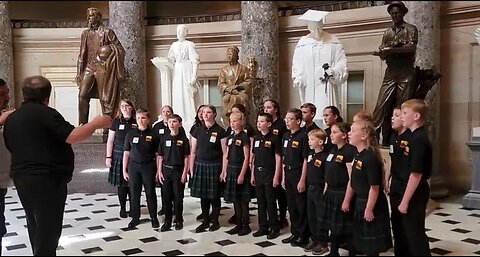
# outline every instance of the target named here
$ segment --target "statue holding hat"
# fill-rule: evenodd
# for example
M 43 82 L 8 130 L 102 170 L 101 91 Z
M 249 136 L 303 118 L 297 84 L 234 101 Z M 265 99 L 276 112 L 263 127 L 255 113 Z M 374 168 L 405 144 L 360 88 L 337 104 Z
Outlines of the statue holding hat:
M 328 12 L 323 11 L 309 10 L 298 19 L 307 21 L 309 34 L 301 37 L 296 46 L 294 52 L 292 64 L 292 72 L 293 86 L 299 90 L 300 100 L 302 104 L 307 102 L 312 103 L 321 111 L 326 107 L 332 105 L 336 106 L 337 104 L 334 87 L 342 85 L 348 79 L 348 74 L 346 56 L 342 45 L 337 37 L 323 30 L 325 18 Z M 318 116 L 319 120 L 322 117 Z
M 103 115 L 109 115 L 113 118 L 117 114 L 120 97 L 120 83 L 124 76 L 124 61 L 125 51 L 113 30 L 102 24 L 102 13 L 96 8 L 88 8 L 87 12 L 88 28 L 82 32 L 81 37 L 80 53 L 78 57 L 76 81 L 79 87 L 78 103 L 79 119 L 79 124 L 85 124 L 88 122 L 90 98 L 99 98 Z
M 415 77 L 415 69 L 414 65 L 415 59 L 416 47 L 418 40 L 418 30 L 415 26 L 404 21 L 404 15 L 408 12 L 408 8 L 400 1 L 392 1 L 387 8 L 393 22 L 391 27 L 385 31 L 379 49 L 372 54 L 375 55 L 386 61 L 387 66 L 382 84 L 379 93 L 377 102 L 373 112 L 374 125 L 378 133 L 382 133 L 382 145 L 388 145 L 391 134 L 391 116 L 394 108 L 410 98 L 409 93 L 409 88 Z

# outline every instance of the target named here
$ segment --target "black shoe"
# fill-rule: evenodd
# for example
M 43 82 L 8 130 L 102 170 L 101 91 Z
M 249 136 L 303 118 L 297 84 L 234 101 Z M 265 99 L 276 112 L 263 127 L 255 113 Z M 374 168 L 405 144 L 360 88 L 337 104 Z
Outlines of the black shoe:
M 175 225 L 175 230 L 179 230 L 183 229 L 183 222 L 177 222 Z
M 231 224 L 236 224 L 236 215 L 234 214 L 233 216 L 229 218 L 228 223 Z
M 277 238 L 280 234 L 279 230 L 275 229 L 273 231 L 272 229 L 268 235 L 267 234 L 267 239 L 273 239 Z
M 215 231 L 219 229 L 220 228 L 220 224 L 218 222 L 214 222 L 214 224 L 213 222 L 209 229 L 209 231 Z
M 156 217 L 152 219 L 151 222 L 152 228 L 159 228 L 160 224 L 159 226 L 159 221 Z
M 242 230 L 242 226 L 236 225 L 238 226 L 236 226 L 233 228 L 225 232 L 228 234 L 232 235 L 237 234 Z
M 251 234 L 251 229 L 249 225 L 245 225 L 247 226 L 243 226 L 243 228 L 238 232 L 238 236 L 244 236 L 249 234 L 250 232 Z
M 171 223 L 169 222 L 165 222 L 162 226 L 160 230 L 162 232 L 171 230 Z
M 195 229 L 195 231 L 196 233 L 205 232 L 209 227 L 210 226 L 209 223 L 203 222 Z
M 314 248 L 319 244 L 316 242 L 312 241 L 308 244 L 306 244 L 308 245 L 304 247 L 304 251 L 307 252 L 312 252 L 313 248 Z
M 292 234 L 292 235 L 282 240 L 281 242 L 285 244 L 289 244 L 293 241 L 297 239 L 297 237 Z
M 307 239 L 309 238 L 305 238 L 299 237 L 295 240 L 294 240 L 291 242 L 291 246 L 297 247 L 301 247 L 303 248 L 307 245 L 309 240 Z
M 138 219 L 132 219 L 128 225 L 128 228 L 134 228 L 138 225 L 140 224 L 140 220 Z
M 259 229 L 259 230 L 253 233 L 252 236 L 254 237 L 258 237 L 270 234 L 268 232 L 268 230 L 263 229 Z
M 161 216 L 165 214 L 165 210 L 164 212 L 163 207 L 158 213 L 159 216 Z
M 125 211 L 127 210 L 121 209 L 119 214 L 121 218 L 127 218 L 128 216 L 127 212 Z
M 281 229 L 285 228 L 289 226 L 288 220 L 285 218 L 281 218 L 279 222 L 280 226 L 280 230 Z
M 326 256 L 340 256 L 339 253 L 340 252 L 331 252 L 330 250 L 329 254 L 325 255 Z

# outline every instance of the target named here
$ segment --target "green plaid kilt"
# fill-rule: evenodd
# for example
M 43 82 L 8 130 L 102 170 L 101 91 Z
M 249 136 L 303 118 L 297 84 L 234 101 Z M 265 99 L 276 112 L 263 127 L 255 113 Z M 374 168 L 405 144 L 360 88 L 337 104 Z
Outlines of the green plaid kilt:
M 237 184 L 237 179 L 240 174 L 242 166 L 238 166 L 228 165 L 227 168 L 226 182 L 224 194 L 224 200 L 230 202 L 241 202 L 246 203 L 250 202 L 251 198 L 250 181 L 251 175 L 248 169 L 245 174 L 243 183 L 241 185 Z
M 123 155 L 124 149 L 123 151 L 124 146 L 122 145 L 114 144 L 113 146 L 113 150 L 111 166 L 109 170 L 108 183 L 113 185 L 114 186 L 128 186 L 128 181 L 126 181 L 123 177 Z
M 347 235 L 351 235 L 352 233 L 353 214 L 352 205 L 348 213 L 344 213 L 341 208 L 346 192 L 342 190 L 331 189 L 327 187 L 327 190 L 325 194 L 325 210 L 326 218 L 329 224 L 329 228 L 331 232 L 331 235 L 337 236 Z
M 367 222 L 364 218 L 364 213 L 368 199 L 361 199 L 357 198 L 355 204 L 353 231 L 353 239 L 356 250 L 366 254 L 375 254 L 388 251 L 392 246 L 392 239 L 390 227 L 390 221 L 387 200 L 384 194 L 380 191 L 374 210 L 374 218 L 371 222 Z
M 194 171 L 192 179 L 190 195 L 197 198 L 216 199 L 220 198 L 222 195 L 222 189 L 220 182 L 220 176 L 222 169 L 222 163 L 209 163 L 207 164 L 195 162 L 194 167 Z

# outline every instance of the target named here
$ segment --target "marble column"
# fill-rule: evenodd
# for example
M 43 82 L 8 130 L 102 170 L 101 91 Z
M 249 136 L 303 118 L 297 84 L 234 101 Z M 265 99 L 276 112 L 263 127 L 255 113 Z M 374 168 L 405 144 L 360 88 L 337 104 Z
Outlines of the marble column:
M 122 88 L 121 97 L 132 100 L 136 108 L 147 108 L 146 72 L 146 56 L 145 33 L 145 23 L 144 19 L 145 13 L 145 3 L 142 1 L 109 1 L 109 25 L 115 32 L 125 50 L 125 79 Z
M 413 24 L 418 28 L 419 34 L 419 40 L 417 45 L 415 65 L 423 69 L 433 69 L 438 72 L 440 69 L 440 34 L 441 30 L 440 23 L 440 1 L 404 1 L 405 4 L 409 10 L 405 17 L 405 21 Z M 433 173 L 430 181 L 431 187 L 431 198 L 440 198 L 448 196 L 449 192 L 444 180 L 440 173 L 440 121 L 440 80 L 427 95 L 426 100 L 429 106 L 428 118 L 429 122 L 428 128 L 433 148 Z
M 0 77 L 7 82 L 11 89 L 10 92 L 10 106 L 15 108 L 14 85 L 13 58 L 13 54 L 12 33 L 10 16 L 9 11 L 9 6 L 8 1 L 0 1 Z
M 255 118 L 259 105 L 266 99 L 271 98 L 279 100 L 279 31 L 278 4 L 274 1 L 241 1 L 242 36 L 241 40 L 241 63 L 246 64 L 247 57 L 254 56 L 257 63 L 257 74 L 259 84 L 254 91 L 254 105 L 251 120 Z

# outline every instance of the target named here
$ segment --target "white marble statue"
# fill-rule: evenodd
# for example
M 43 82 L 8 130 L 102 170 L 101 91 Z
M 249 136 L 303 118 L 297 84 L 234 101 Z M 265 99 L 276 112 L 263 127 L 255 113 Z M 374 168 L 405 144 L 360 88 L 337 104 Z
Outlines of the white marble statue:
M 168 94 L 164 98 L 162 95 L 162 105 L 166 105 L 171 104 L 174 112 L 182 117 L 183 128 L 190 128 L 194 122 L 196 114 L 195 94 L 198 92 L 199 86 L 197 79 L 198 66 L 200 62 L 199 56 L 194 43 L 186 39 L 188 28 L 184 25 L 177 25 L 177 37 L 178 41 L 174 42 L 170 47 L 167 58 L 162 58 L 156 57 L 151 60 L 166 76 L 162 76 L 162 84 L 168 85 L 164 91 L 162 85 L 162 94 Z M 173 68 L 171 75 L 171 86 L 169 89 L 170 79 L 170 69 Z
M 321 114 L 325 107 L 332 105 L 337 106 L 336 97 L 334 87 L 342 85 L 348 79 L 347 63 L 345 53 L 342 45 L 338 39 L 333 35 L 327 32 L 323 31 L 324 19 L 329 12 L 309 10 L 298 19 L 308 21 L 308 26 L 309 34 L 301 37 L 295 48 L 293 57 L 292 68 L 293 87 L 298 88 L 301 103 L 313 103 Z M 317 120 L 323 119 L 321 115 L 316 115 Z M 323 68 L 328 65 L 328 69 Z
M 480 45 L 480 27 L 476 29 L 474 33 L 474 36 L 478 44 Z

